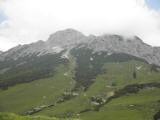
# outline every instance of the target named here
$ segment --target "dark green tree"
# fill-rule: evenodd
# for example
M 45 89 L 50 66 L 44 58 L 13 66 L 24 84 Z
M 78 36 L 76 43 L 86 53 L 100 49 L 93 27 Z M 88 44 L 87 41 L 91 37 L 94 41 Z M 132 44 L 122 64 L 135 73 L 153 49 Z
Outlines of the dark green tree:
M 133 73 L 133 78 L 136 79 L 137 78 L 137 74 L 135 70 Z

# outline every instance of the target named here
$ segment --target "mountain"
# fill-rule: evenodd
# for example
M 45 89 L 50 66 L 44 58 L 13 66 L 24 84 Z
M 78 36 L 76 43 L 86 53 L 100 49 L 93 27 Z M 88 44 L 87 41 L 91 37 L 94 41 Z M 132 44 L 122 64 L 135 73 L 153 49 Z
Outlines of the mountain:
M 148 63 L 153 64 L 160 65 L 160 47 L 153 47 L 144 43 L 141 39 L 136 36 L 132 37 L 129 38 L 118 35 L 111 35 L 93 36 L 95 35 L 86 36 L 79 32 L 73 29 L 65 29 L 67 30 L 59 31 L 51 35 L 50 36 L 47 41 L 40 41 L 30 44 L 24 45 L 20 45 L 7 51 L 3 53 L 1 58 L 0 59 L 2 61 L 6 59 L 15 59 L 33 54 L 40 55 L 38 56 L 50 53 L 54 53 L 59 52 L 63 50 L 69 50 L 82 44 L 96 52 L 104 51 L 110 53 L 108 54 L 117 53 L 124 53 L 132 55 L 146 60 Z
M 79 32 L 75 30 L 71 29 L 67 29 L 67 30 L 57 32 L 51 35 L 47 41 L 41 41 L 41 40 L 37 42 L 31 44 L 23 45 L 18 45 L 18 46 L 11 49 L 6 52 L 3 53 L 3 57 L 0 58 L 2 61 L 8 59 L 15 59 L 20 58 L 34 54 L 36 54 L 38 56 L 44 55 L 50 53 L 54 54 L 55 53 L 60 52 L 65 49 L 68 49 L 84 40 L 85 36 Z
M 65 30 L 59 31 L 49 36 L 48 40 L 44 41 L 41 40 L 30 44 L 20 45 L 0 54 L 0 112 L 12 112 L 23 116 L 28 115 L 34 116 L 39 115 L 61 118 L 75 118 L 85 120 L 113 120 L 117 119 L 122 120 L 159 120 L 160 104 L 160 48 L 148 45 L 136 36 L 130 37 L 131 38 L 118 35 L 109 35 L 107 34 L 99 36 L 90 35 L 88 36 L 84 35 L 80 32 L 73 29 L 67 29 Z M 0 118 L 5 115 L 0 113 Z M 6 114 L 8 118 L 11 114 Z M 16 117 L 20 116 L 14 115 Z

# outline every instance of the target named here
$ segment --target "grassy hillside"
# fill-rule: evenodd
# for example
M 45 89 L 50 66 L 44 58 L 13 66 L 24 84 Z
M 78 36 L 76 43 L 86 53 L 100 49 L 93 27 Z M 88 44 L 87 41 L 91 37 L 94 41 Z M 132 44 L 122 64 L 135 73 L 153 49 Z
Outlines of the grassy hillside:
M 44 78 L 46 78 L 52 76 L 55 71 L 56 67 L 61 64 L 65 64 L 68 63 L 68 60 L 64 59 L 61 58 L 62 53 L 58 53 L 58 54 L 51 55 L 53 54 L 48 54 L 41 56 L 34 55 L 30 56 L 23 57 L 15 60 L 10 59 L 5 61 L 0 61 L 0 89 L 7 89 L 8 87 L 16 85 L 22 83 L 27 83 L 32 81 L 37 80 Z
M 8 113 L 0 113 L 0 120 L 77 120 L 75 119 L 64 119 L 52 118 L 41 116 L 34 116 L 36 117 L 30 116 L 19 116 L 14 114 Z
M 13 87 L 9 87 L 8 90 L 6 90 L 0 91 L 0 112 L 5 111 L 17 113 L 23 113 L 32 108 L 40 106 L 53 104 L 65 91 L 69 91 L 73 88 L 74 84 L 74 82 L 72 78 L 72 72 L 68 73 L 68 76 L 63 75 L 67 72 L 68 72 L 67 66 L 64 66 L 62 65 L 58 67 L 57 70 L 56 74 L 52 77 L 35 81 L 28 83 L 17 85 Z
M 141 91 L 137 94 L 130 94 L 113 100 L 109 103 L 104 106 L 99 112 L 90 112 L 82 114 L 81 118 L 84 120 L 90 120 L 88 119 L 97 120 L 104 119 L 105 117 L 105 120 L 113 120 L 117 119 L 122 120 L 153 120 L 153 117 L 156 112 L 160 109 L 160 99 L 159 92 L 160 94 L 160 89 L 156 89 L 148 90 L 150 89 L 146 89 Z
M 160 109 L 160 105 L 158 101 L 159 100 L 160 100 L 159 88 L 153 88 L 148 87 L 148 89 L 142 89 L 142 94 L 141 91 L 135 94 L 127 94 L 121 97 L 113 99 L 113 101 L 117 99 L 117 103 L 119 101 L 120 106 L 114 107 L 116 106 L 111 104 L 113 102 L 112 101 L 102 106 L 98 112 L 94 110 L 97 107 L 95 102 L 91 101 L 92 96 L 93 97 L 101 98 L 105 100 L 106 100 L 113 95 L 114 95 L 114 92 L 119 90 L 123 88 L 128 85 L 134 84 L 138 84 L 153 83 L 153 82 L 158 83 L 160 82 L 159 77 L 160 79 L 160 75 L 159 72 L 151 72 L 150 67 L 151 69 L 151 66 L 145 63 L 137 61 L 129 61 L 131 62 L 113 63 L 108 63 L 104 65 L 105 70 L 106 68 L 106 73 L 97 76 L 94 82 L 87 91 L 83 92 L 81 92 L 79 96 L 69 101 L 63 103 L 51 108 L 45 109 L 45 110 L 38 113 L 36 114 L 40 115 L 42 114 L 44 115 L 61 117 L 65 117 L 76 116 L 81 117 L 82 115 L 82 119 L 91 120 L 89 119 L 96 120 L 107 118 L 105 114 L 109 115 L 110 113 L 110 117 L 119 115 L 117 116 L 120 116 L 118 117 L 125 116 L 121 118 L 127 119 L 133 115 L 136 117 L 135 115 L 137 112 L 137 119 L 143 120 L 147 120 L 146 119 L 139 116 L 138 115 L 142 114 L 144 112 L 150 112 L 150 110 L 154 108 L 155 110 L 150 114 L 148 114 L 148 118 L 147 119 L 149 119 L 154 116 L 152 115 L 155 113 Z M 128 106 L 133 104 L 137 104 L 136 101 L 141 101 L 140 106 L 142 106 L 141 110 L 142 108 L 148 107 L 146 110 L 139 113 L 135 110 L 130 110 L 130 107 L 128 110 Z M 133 71 L 135 71 L 135 66 L 142 66 L 141 69 L 136 71 L 137 77 L 135 80 L 133 77 Z M 133 100 L 133 103 L 127 104 L 128 103 L 128 99 Z M 103 109 L 110 104 L 112 105 L 107 109 Z M 127 110 L 131 114 L 125 114 Z M 127 109 L 121 110 L 122 106 Z M 116 120 L 117 118 L 112 117 L 114 118 L 110 120 Z M 149 97 L 151 99 L 145 99 Z M 123 100 L 124 98 L 124 102 L 122 102 Z M 143 97 L 140 96 L 143 95 Z
M 160 70 L 158 66 L 148 64 L 147 62 L 143 60 L 136 57 L 125 54 L 116 54 L 108 55 L 108 53 L 101 52 L 97 53 L 89 49 L 80 48 L 72 51 L 70 56 L 69 54 L 69 60 L 61 61 L 56 60 L 56 64 L 50 63 L 49 61 L 49 68 L 53 68 L 52 69 L 49 74 L 49 76 L 40 78 L 26 83 L 16 84 L 13 86 L 8 87 L 8 89 L 4 90 L 0 90 L 0 112 L 11 112 L 20 114 L 25 115 L 31 115 L 35 116 L 40 115 L 53 117 L 60 118 L 80 118 L 83 120 L 117 120 L 115 119 L 124 120 L 153 120 L 154 116 L 160 111 Z

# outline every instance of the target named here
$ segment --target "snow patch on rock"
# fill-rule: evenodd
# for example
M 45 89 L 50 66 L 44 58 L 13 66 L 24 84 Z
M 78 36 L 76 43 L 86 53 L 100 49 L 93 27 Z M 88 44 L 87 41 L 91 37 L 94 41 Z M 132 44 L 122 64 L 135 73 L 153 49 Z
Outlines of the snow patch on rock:
M 90 61 L 93 61 L 93 57 L 90 57 Z
M 108 57 L 109 56 L 113 54 L 110 52 L 107 53 Z
M 68 76 L 69 75 L 67 71 L 65 74 L 64 72 L 64 76 Z
M 52 47 L 53 52 L 55 53 L 59 53 L 64 49 L 58 46 L 53 46 L 55 47 Z
M 61 58 L 68 59 L 69 59 L 70 50 L 67 50 L 61 57 Z
M 143 67 L 141 66 L 137 66 L 136 69 L 139 70 Z

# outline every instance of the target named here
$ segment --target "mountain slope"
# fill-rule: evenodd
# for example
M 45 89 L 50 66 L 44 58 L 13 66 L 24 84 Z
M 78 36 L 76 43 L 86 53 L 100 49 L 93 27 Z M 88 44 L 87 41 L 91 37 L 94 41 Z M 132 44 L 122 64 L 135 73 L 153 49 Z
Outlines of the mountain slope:
M 141 90 L 144 91 L 144 97 L 150 97 L 150 102 L 147 102 L 149 100 L 139 96 L 139 92 L 134 94 L 132 93 L 128 93 L 132 98 L 126 98 L 126 102 L 129 99 L 136 99 L 139 101 L 144 100 L 138 104 L 136 101 L 132 101 L 132 102 L 126 105 L 119 100 L 121 97 L 119 97 L 112 100 L 109 103 L 110 104 L 115 100 L 121 104 L 127 107 L 131 105 L 132 107 L 132 104 L 141 106 L 145 103 L 144 107 L 148 107 L 145 112 L 149 112 L 153 108 L 152 114 L 149 114 L 147 119 L 152 118 L 155 113 L 159 110 L 159 105 L 158 101 L 160 98 L 158 91 L 160 89 L 155 86 L 151 87 L 149 84 L 154 83 L 158 86 L 160 76 L 159 71 L 152 70 L 152 65 L 150 65 L 146 62 L 138 58 L 132 56 L 126 55 L 118 55 L 119 57 L 113 55 L 113 54 L 109 56 L 105 59 L 103 54 L 95 56 L 97 54 L 93 54 L 95 60 L 90 59 L 92 54 L 86 54 L 88 50 L 84 51 L 86 49 L 78 49 L 78 51 L 74 51 L 79 55 L 82 56 L 83 54 L 87 57 L 81 57 L 80 62 L 76 62 L 76 66 L 73 64 L 76 59 L 71 59 L 71 61 L 63 67 L 60 65 L 57 70 L 56 74 L 52 77 L 48 79 L 44 79 L 10 87 L 6 90 L 0 92 L 0 99 L 1 101 L 0 106 L 0 110 L 4 112 L 6 111 L 18 113 L 23 114 L 30 111 L 34 108 L 40 108 L 41 106 L 45 106 L 52 105 L 51 107 L 47 107 L 39 111 L 34 113 L 33 115 L 40 115 L 62 117 L 82 117 L 82 119 L 90 120 L 103 119 L 101 118 L 106 117 L 104 113 L 109 110 L 114 109 L 114 104 L 110 106 L 110 108 L 106 110 L 105 107 L 108 106 L 108 103 L 100 103 L 99 102 L 107 100 L 115 94 L 115 92 L 125 88 L 125 86 L 136 84 L 148 84 L 147 88 Z M 117 105 L 117 110 L 110 115 L 111 117 L 114 113 L 115 116 L 124 116 L 121 119 L 126 118 L 130 116 L 125 116 L 126 110 L 131 113 L 128 115 L 137 115 L 135 118 L 143 120 L 139 115 L 142 113 L 133 112 L 136 110 L 130 111 L 128 107 L 123 111 L 119 110 L 118 109 L 122 109 L 121 105 Z M 103 70 L 103 72 L 95 74 L 88 76 L 84 73 L 95 70 Z M 85 89 L 74 89 L 77 88 L 83 88 L 86 82 L 91 84 Z M 80 84 L 81 79 L 80 78 L 84 78 L 83 81 L 84 84 Z M 96 112 L 97 107 L 101 110 L 97 114 Z M 81 60 L 88 61 L 84 65 Z M 76 75 L 78 73 L 79 79 L 76 79 Z M 136 77 L 132 74 L 136 71 Z M 98 117 L 92 117 L 96 113 Z M 77 68 L 79 64 L 82 68 Z M 22 94 L 17 94 L 20 90 Z M 76 96 L 71 96 L 73 92 Z M 123 97 L 128 97 L 128 95 L 123 95 Z M 93 67 L 86 67 L 92 65 L 93 63 Z M 98 65 L 103 62 L 104 60 L 104 64 Z M 77 69 L 81 70 L 77 73 Z M 13 96 L 15 100 L 13 102 Z M 102 61 L 97 60 L 98 58 Z M 96 64 L 94 67 L 94 62 Z M 67 73 L 70 71 L 72 73 Z M 79 75 L 85 76 L 81 77 Z M 35 95 L 36 99 L 33 97 Z M 143 119 L 146 120 L 146 118 Z
M 158 120 L 158 113 L 160 109 L 160 97 L 159 93 L 160 89 L 160 48 L 154 48 L 144 43 L 140 38 L 136 37 L 127 38 L 119 35 L 86 36 L 76 30 L 70 29 L 57 32 L 51 35 L 47 41 L 40 41 L 26 45 L 20 45 L 5 52 L 0 55 L 0 112 L 11 112 L 23 115 L 39 115 L 50 116 L 58 118 L 80 118 L 86 120 L 116 120 L 114 119 L 131 120 Z
M 61 53 L 58 54 L 50 55 L 50 54 L 42 56 L 35 56 L 33 55 L 28 57 L 24 57 L 16 60 L 8 60 L 0 62 L 0 88 L 6 89 L 8 86 L 12 86 L 19 83 L 29 82 L 35 80 L 48 77 L 52 75 L 50 74 L 54 72 L 56 67 L 60 64 L 64 64 L 68 62 L 66 61 L 68 60 L 61 58 Z
M 91 119 L 96 120 L 101 119 L 104 117 L 109 118 L 105 116 L 105 115 L 107 111 L 113 112 L 113 111 L 111 111 L 114 107 L 114 105 L 110 105 L 112 106 L 106 111 L 103 108 L 108 106 L 108 102 L 104 107 L 103 102 L 101 105 L 101 101 L 106 101 L 108 99 L 114 94 L 116 90 L 118 91 L 128 85 L 137 84 L 155 83 L 159 84 L 159 73 L 153 72 L 150 75 L 150 67 L 146 64 L 142 62 L 132 61 L 129 62 L 115 63 L 114 62 L 108 63 L 104 66 L 107 68 L 106 73 L 97 76 L 94 82 L 89 88 L 87 91 L 83 92 L 77 97 L 76 98 L 58 105 L 54 107 L 49 108 L 37 114 L 40 114 L 60 117 L 67 116 L 74 116 L 79 115 L 84 119 L 89 120 Z M 126 113 L 125 111 L 129 110 L 128 106 L 132 105 L 132 104 L 136 106 L 138 101 L 143 101 L 138 105 L 143 107 L 142 108 L 142 109 L 148 106 L 148 110 L 147 108 L 146 111 L 150 112 L 151 109 L 154 109 L 151 115 L 150 113 L 147 119 L 154 117 L 152 115 L 156 113 L 159 109 L 160 105 L 158 101 L 160 100 L 159 89 L 160 88 L 153 87 L 153 89 L 148 86 L 148 88 L 143 90 L 148 92 L 151 94 L 144 94 L 144 97 L 150 97 L 150 102 L 147 102 L 149 100 L 142 97 L 136 96 L 140 93 L 139 92 L 135 94 L 131 93 L 121 96 L 127 97 L 128 95 L 132 96 L 133 101 L 126 105 L 120 101 L 118 100 L 122 97 L 120 97 L 113 99 L 109 104 L 113 101 L 117 99 L 117 103 L 119 101 L 119 109 L 115 109 L 114 113 L 110 115 L 110 117 L 114 116 L 121 117 L 119 116 L 124 116 L 120 119 L 127 119 L 124 117 L 132 117 Z M 142 66 L 144 67 L 140 68 L 142 69 L 137 71 L 137 77 L 135 80 L 133 77 L 133 72 L 135 69 L 135 64 L 137 67 Z M 132 111 L 130 111 L 130 114 L 135 115 L 137 114 L 133 112 L 138 108 L 131 107 Z M 97 117 L 92 117 L 96 112 L 97 107 L 100 107 L 100 111 L 96 113 Z M 120 110 L 123 106 L 127 107 L 124 112 Z M 115 119 L 114 117 L 111 119 L 107 119 L 110 120 Z M 142 119 L 137 116 L 137 119 Z M 143 112 L 138 114 L 141 114 L 145 111 L 140 111 Z M 155 95 L 154 94 L 157 89 L 157 91 Z M 95 98 L 93 100 L 93 102 L 91 98 Z M 125 101 L 127 102 L 128 97 Z M 143 104 L 146 102 L 144 106 Z M 134 116 L 133 119 L 135 119 Z M 150 104 L 152 103 L 153 105 Z

